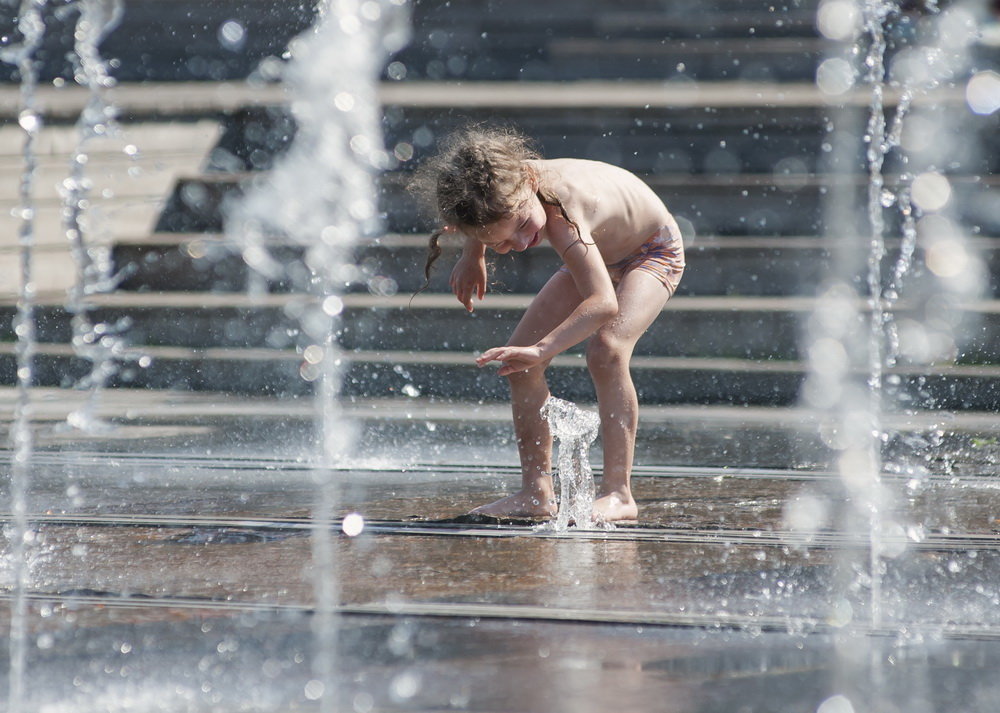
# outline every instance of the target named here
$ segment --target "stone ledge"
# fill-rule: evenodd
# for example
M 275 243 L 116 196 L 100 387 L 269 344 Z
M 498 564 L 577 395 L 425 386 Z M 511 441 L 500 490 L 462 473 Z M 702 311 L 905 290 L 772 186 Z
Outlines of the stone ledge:
M 378 99 L 385 105 L 448 108 L 492 107 L 505 108 L 532 107 L 558 108 L 587 107 L 644 108 L 651 107 L 683 108 L 772 106 L 779 107 L 869 106 L 870 92 L 856 90 L 837 97 L 826 96 L 812 83 L 761 83 L 738 81 L 689 82 L 645 81 L 580 81 L 561 82 L 486 82 L 445 82 L 435 81 L 381 82 Z M 283 85 L 240 82 L 162 82 L 122 84 L 107 94 L 127 120 L 129 116 L 191 116 L 230 111 L 250 106 L 287 104 L 290 95 Z M 38 111 L 52 120 L 75 119 L 89 98 L 89 92 L 83 88 L 40 87 L 37 93 Z M 915 103 L 942 104 L 965 104 L 964 89 L 946 87 L 915 98 Z M 15 120 L 19 112 L 20 91 L 18 86 L 2 86 L 0 92 L 0 120 Z M 899 91 L 886 90 L 885 104 L 892 107 L 899 99 Z

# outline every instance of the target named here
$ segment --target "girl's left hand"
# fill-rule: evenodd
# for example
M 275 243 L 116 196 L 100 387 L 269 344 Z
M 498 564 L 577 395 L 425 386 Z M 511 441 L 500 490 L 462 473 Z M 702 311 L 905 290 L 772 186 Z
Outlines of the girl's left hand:
M 476 360 L 478 366 L 482 367 L 493 361 L 502 362 L 502 366 L 498 371 L 498 375 L 505 376 L 520 371 L 525 371 L 542 363 L 544 359 L 539 348 L 534 346 L 526 347 L 507 346 L 490 349 L 482 353 Z

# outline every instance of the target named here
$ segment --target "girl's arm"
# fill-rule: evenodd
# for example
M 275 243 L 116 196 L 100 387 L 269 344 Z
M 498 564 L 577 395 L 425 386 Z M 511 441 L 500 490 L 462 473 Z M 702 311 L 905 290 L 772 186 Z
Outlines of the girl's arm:
M 485 247 L 480 241 L 466 235 L 462 254 L 452 270 L 449 281 L 449 286 L 458 299 L 466 308 L 469 313 L 473 311 L 472 295 L 476 295 L 481 302 L 484 298 L 487 284 L 487 274 L 485 260 Z
M 553 236 L 550 240 L 568 268 L 583 299 L 573 312 L 559 325 L 537 343 L 546 360 L 583 341 L 616 316 L 618 311 L 617 297 L 606 266 L 600 253 L 589 233 L 584 229 L 578 238 L 576 231 L 566 224 L 566 234 Z
M 526 369 L 546 361 L 587 338 L 616 316 L 618 309 L 617 298 L 606 266 L 588 231 L 582 229 L 579 237 L 573 228 L 561 220 L 550 229 L 549 239 L 553 246 L 562 256 L 574 279 L 577 289 L 583 297 L 582 301 L 568 317 L 534 345 L 527 347 L 506 346 L 487 350 L 477 359 L 477 365 L 482 366 L 491 361 L 500 361 L 504 364 L 498 372 L 501 376 Z

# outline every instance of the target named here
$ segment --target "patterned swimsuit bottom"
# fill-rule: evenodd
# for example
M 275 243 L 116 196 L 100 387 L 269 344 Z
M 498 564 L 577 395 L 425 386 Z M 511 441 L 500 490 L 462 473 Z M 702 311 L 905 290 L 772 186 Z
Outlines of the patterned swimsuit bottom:
M 685 269 L 685 258 L 682 237 L 676 224 L 664 226 L 640 246 L 638 251 L 620 261 L 607 265 L 610 277 L 615 285 L 621 282 L 625 275 L 634 270 L 641 270 L 654 276 L 665 286 L 671 297 L 675 292 Z M 564 264 L 559 271 L 570 272 Z

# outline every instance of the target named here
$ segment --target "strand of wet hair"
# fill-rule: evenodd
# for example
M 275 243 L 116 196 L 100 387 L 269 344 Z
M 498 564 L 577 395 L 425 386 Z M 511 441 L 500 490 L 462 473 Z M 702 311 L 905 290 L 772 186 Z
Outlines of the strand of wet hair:
M 433 265 L 442 253 L 442 249 L 439 243 L 440 239 L 445 233 L 445 229 L 437 229 L 430 234 L 428 245 L 428 253 L 424 269 L 425 282 L 417 291 L 412 294 L 407 307 L 412 306 L 413 299 L 429 287 L 431 279 L 431 270 Z
M 588 243 L 583 239 L 579 226 L 568 214 L 560 199 L 555 194 L 545 195 L 539 190 L 536 194 L 542 203 L 553 206 L 558 208 L 561 216 L 576 232 L 578 241 L 587 248 L 591 245 L 597 245 L 594 242 Z

